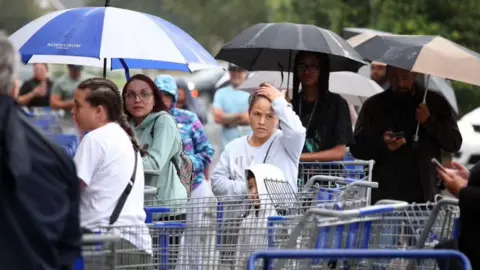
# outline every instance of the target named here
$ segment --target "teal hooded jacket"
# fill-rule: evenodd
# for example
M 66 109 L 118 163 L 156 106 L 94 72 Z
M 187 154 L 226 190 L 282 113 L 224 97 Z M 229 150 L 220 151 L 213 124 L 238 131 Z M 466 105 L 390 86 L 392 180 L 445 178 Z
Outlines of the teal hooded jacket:
M 165 111 L 149 114 L 140 124 L 135 127 L 136 136 L 139 141 L 140 146 L 149 153 L 142 158 L 145 172 L 145 185 L 153 186 L 157 188 L 157 201 L 156 205 L 160 206 L 181 203 L 182 200 L 187 200 L 187 193 L 177 174 L 176 170 L 171 160 L 174 157 L 178 159 L 181 151 L 181 141 L 179 131 L 176 123 L 173 117 Z M 153 130 L 153 138 L 152 135 L 152 128 Z

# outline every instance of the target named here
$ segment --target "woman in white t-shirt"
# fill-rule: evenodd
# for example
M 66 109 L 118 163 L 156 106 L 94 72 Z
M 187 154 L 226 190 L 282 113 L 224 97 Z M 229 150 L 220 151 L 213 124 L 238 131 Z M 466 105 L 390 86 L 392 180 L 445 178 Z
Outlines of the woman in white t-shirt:
M 139 147 L 136 141 L 123 113 L 122 98 L 115 84 L 108 80 L 99 78 L 85 80 L 79 85 L 75 93 L 73 110 L 79 129 L 89 132 L 83 137 L 74 158 L 77 169 L 77 174 L 83 188 L 80 200 L 80 221 L 83 229 L 93 232 L 100 231 L 104 233 L 119 233 L 122 239 L 118 245 L 117 266 L 123 266 L 127 264 L 142 265 L 150 265 L 152 258 L 152 248 L 151 237 L 145 224 L 144 199 L 144 176 Z M 121 195 L 125 192 L 127 185 L 133 185 L 116 219 L 112 217 L 115 208 L 119 205 Z M 135 269 L 149 269 L 140 267 Z M 85 261 L 88 265 L 88 256 Z

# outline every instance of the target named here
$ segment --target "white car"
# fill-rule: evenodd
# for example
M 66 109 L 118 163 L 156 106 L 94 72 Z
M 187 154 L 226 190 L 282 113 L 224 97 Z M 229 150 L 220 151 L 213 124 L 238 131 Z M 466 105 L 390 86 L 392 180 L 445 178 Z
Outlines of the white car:
M 477 163 L 480 159 L 480 107 L 462 117 L 458 123 L 459 128 L 462 135 L 463 141 L 461 148 L 459 152 L 454 155 L 454 160 L 468 167 L 471 167 Z

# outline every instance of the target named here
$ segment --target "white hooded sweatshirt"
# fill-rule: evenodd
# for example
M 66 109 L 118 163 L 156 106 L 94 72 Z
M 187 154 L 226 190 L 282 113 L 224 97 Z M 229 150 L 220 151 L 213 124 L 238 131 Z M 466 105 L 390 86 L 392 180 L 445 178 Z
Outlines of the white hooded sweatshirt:
M 272 107 L 280 121 L 280 126 L 281 130 L 277 130 L 264 144 L 258 147 L 252 147 L 248 142 L 248 136 L 243 136 L 232 141 L 225 147 L 211 177 L 211 181 L 213 193 L 217 196 L 241 196 L 247 194 L 245 172 L 252 164 L 256 164 L 265 163 L 274 165 L 283 171 L 287 180 L 295 192 L 297 191 L 297 186 L 299 159 L 303 149 L 306 135 L 306 130 L 303 126 L 299 118 L 284 98 L 277 98 L 272 103 Z
M 236 256 L 238 265 L 238 269 L 245 269 L 246 261 L 253 252 L 261 250 L 266 250 L 268 246 L 268 229 L 267 225 L 269 216 L 279 216 L 276 208 L 277 204 L 275 197 L 268 194 L 267 189 L 268 181 L 273 180 L 277 181 L 277 185 L 282 182 L 288 184 L 282 171 L 278 167 L 267 164 L 258 164 L 250 167 L 249 171 L 254 175 L 256 182 L 259 200 L 259 208 L 257 209 L 252 206 L 249 211 L 248 211 L 239 228 L 239 235 Z

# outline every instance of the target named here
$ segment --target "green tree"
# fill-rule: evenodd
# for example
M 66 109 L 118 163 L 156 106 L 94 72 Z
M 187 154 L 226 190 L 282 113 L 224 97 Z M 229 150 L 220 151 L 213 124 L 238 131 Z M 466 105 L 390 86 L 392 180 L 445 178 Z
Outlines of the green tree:
M 40 16 L 42 13 L 39 7 L 30 0 L 0 0 L 0 29 L 4 30 L 9 34 L 11 34 L 26 24 Z

